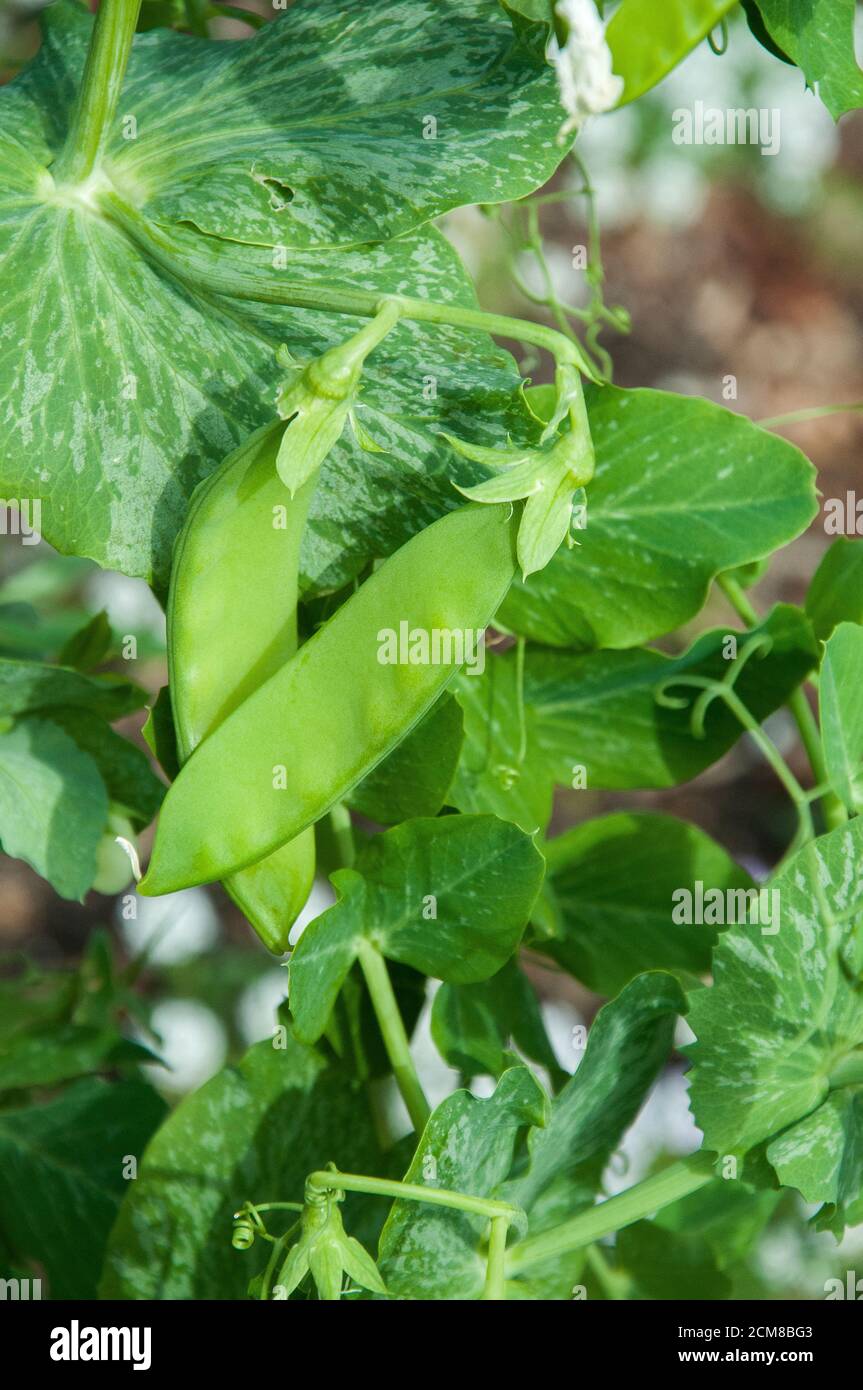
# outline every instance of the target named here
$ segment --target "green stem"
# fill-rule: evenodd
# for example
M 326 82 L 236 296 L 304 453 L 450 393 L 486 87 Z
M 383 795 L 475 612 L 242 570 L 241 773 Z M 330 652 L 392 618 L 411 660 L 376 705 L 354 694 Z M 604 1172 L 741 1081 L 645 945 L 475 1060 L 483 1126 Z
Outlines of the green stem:
M 329 813 L 330 823 L 338 852 L 340 867 L 352 868 L 356 857 L 356 851 L 350 814 L 348 808 L 342 804 L 336 804 Z
M 761 428 L 768 429 L 782 428 L 787 425 L 823 418 L 831 415 L 845 413 L 863 413 L 863 402 L 812 407 L 802 409 L 774 417 L 762 419 L 756 422 Z
M 863 1051 L 858 1050 L 849 1054 L 840 1061 L 834 1069 L 829 1078 L 829 1085 L 831 1090 L 853 1085 L 858 1086 L 863 1085 Z
M 506 1215 L 492 1217 L 487 1258 L 487 1272 L 482 1298 L 487 1301 L 502 1301 L 506 1299 L 506 1269 L 505 1265 L 506 1243 L 510 1220 Z
M 443 1189 L 362 1175 L 341 1173 L 337 1170 L 320 1170 L 309 1175 L 306 1186 L 313 1191 L 340 1191 L 360 1193 L 441 1206 L 490 1219 L 501 1218 L 511 1223 L 522 1214 L 510 1204 Z
M 95 22 L 75 110 L 65 143 L 52 172 L 57 183 L 81 183 L 92 173 L 98 161 L 109 125 L 114 118 L 124 80 L 140 8 L 141 0 L 102 0 Z
M 824 784 L 829 781 L 819 729 L 802 685 L 793 694 L 786 703 L 794 719 L 807 754 L 816 784 Z M 739 583 L 727 574 L 718 576 L 717 583 L 731 605 L 746 625 L 752 627 L 759 623 L 760 617 Z M 827 791 L 823 798 L 822 808 L 826 824 L 831 830 L 847 822 L 847 812 L 841 802 L 832 791 Z
M 609 1266 L 601 1247 L 597 1244 L 592 1244 L 586 1250 L 586 1260 L 588 1266 L 607 1299 L 611 1301 L 627 1300 L 631 1291 L 631 1281 L 627 1276 Z
M 582 1213 L 557 1227 L 519 1243 L 508 1253 L 507 1274 L 511 1276 L 537 1264 L 552 1260 L 584 1247 L 633 1223 L 696 1191 L 711 1181 L 714 1176 L 714 1158 L 703 1151 L 675 1163 L 658 1174 Z
M 417 1134 L 422 1132 L 431 1112 L 411 1057 L 408 1039 L 390 979 L 385 959 L 371 943 L 362 939 L 359 948 L 359 958 L 388 1057 L 400 1092 L 407 1108 L 410 1119 Z
M 523 340 L 549 352 L 558 363 L 570 363 L 593 381 L 597 377 L 579 344 L 551 328 L 520 319 L 460 306 L 381 292 L 284 279 L 281 272 L 262 267 L 241 268 L 237 262 L 228 264 L 215 237 L 211 247 L 203 236 L 194 243 L 190 240 L 179 241 L 165 229 L 154 225 L 112 191 L 101 192 L 98 201 L 103 212 L 130 237 L 149 258 L 186 285 L 209 295 L 218 294 L 237 299 L 373 318 L 385 302 L 393 303 L 403 319 L 485 331 L 493 335 Z

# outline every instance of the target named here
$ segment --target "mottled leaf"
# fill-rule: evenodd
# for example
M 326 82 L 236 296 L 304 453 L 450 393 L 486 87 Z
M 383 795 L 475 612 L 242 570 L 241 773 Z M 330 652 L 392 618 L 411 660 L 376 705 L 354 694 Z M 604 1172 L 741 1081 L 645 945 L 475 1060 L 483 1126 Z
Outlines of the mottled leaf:
M 826 766 L 832 787 L 848 809 L 854 813 L 863 810 L 863 689 L 863 626 L 843 622 L 836 627 L 827 642 L 819 680 L 819 708 Z

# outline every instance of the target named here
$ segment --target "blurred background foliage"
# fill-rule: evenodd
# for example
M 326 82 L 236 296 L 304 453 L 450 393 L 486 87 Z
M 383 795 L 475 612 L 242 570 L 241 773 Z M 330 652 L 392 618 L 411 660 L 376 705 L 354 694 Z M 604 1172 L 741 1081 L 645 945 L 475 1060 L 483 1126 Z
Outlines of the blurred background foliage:
M 463 209 L 442 222 L 469 267 L 483 308 L 559 324 L 562 314 L 587 336 L 617 385 L 657 387 L 707 397 L 760 421 L 823 405 L 863 402 L 863 111 L 834 123 L 794 69 L 776 62 L 753 41 L 741 13 L 730 20 L 727 50 L 719 55 L 707 43 L 640 101 L 590 122 L 578 138 L 576 153 L 528 207 Z M 15 999 L 37 1000 L 56 1021 L 81 1017 L 81 999 L 98 992 L 103 1043 L 109 1017 L 162 1062 L 112 1054 L 117 1066 L 140 1062 L 169 1101 L 197 1086 L 254 1040 L 269 1036 L 286 979 L 221 889 L 194 889 L 159 900 L 91 892 L 82 904 L 62 900 L 23 862 L 0 855 L 0 951 L 5 1031 L 15 1027 Z M 105 612 L 115 652 L 128 634 L 136 637 L 137 657 L 101 663 L 154 693 L 167 682 L 163 613 L 144 584 L 3 534 L 0 538 L 0 655 L 56 660 L 69 638 L 90 618 Z M 658 808 L 702 825 L 756 875 L 770 868 L 792 832 L 791 813 L 769 770 L 743 741 L 693 784 L 661 793 L 559 792 L 552 833 L 615 808 Z M 863 1226 L 847 1234 L 842 1245 L 802 1223 L 794 1198 L 786 1195 L 772 1213 L 755 1255 L 726 1271 L 732 1297 L 805 1299 L 822 1297 L 825 1279 L 845 1273 L 863 1254 Z M 661 1080 L 606 1175 L 606 1191 L 618 1191 L 699 1142 L 687 1109 L 683 1063 L 678 1058 Z M 852 410 L 780 427 L 816 463 L 824 500 L 862 487 L 863 416 Z M 673 111 L 699 101 L 722 108 L 750 107 L 781 110 L 781 143 L 775 156 L 755 146 L 676 145 L 672 139 Z M 577 1038 L 602 1001 L 544 963 L 526 960 L 562 1068 L 573 1071 L 581 1055 Z M 805 537 L 776 557 L 755 591 L 762 610 L 781 599 L 799 603 L 827 542 L 822 513 Z M 8 81 L 38 47 L 37 4 L 17 2 L 0 6 L 0 80 Z M 433 1102 L 459 1082 L 430 1043 L 426 1008 L 415 1038 L 418 1063 Z M 195 28 L 227 40 L 246 38 L 251 26 L 195 3 Z M 183 0 L 144 0 L 144 24 L 182 24 Z M 702 627 L 729 620 L 722 598 L 714 597 L 691 629 L 674 635 L 681 647 Z M 771 720 L 771 735 L 793 757 L 795 733 L 784 710 Z M 526 375 L 543 382 L 547 369 L 518 343 L 509 344 Z M 145 749 L 138 715 L 116 725 Z M 308 921 L 330 901 L 322 883 L 303 916 Z M 259 0 L 257 24 L 273 13 Z M 662 1251 L 651 1255 L 661 1274 Z

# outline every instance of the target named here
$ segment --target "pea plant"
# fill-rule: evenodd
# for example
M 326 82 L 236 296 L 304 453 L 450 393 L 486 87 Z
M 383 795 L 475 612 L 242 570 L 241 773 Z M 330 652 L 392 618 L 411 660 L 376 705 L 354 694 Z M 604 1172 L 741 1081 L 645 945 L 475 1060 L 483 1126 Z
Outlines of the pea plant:
M 836 119 L 863 101 L 853 46 L 854 0 L 620 0 L 353 0 L 279 2 L 268 22 L 233 5 L 103 0 L 95 17 L 73 0 L 46 9 L 38 56 L 0 91 L 0 250 L 4 279 L 1 491 L 61 555 L 147 581 L 166 610 L 169 676 L 144 726 L 153 759 L 112 727 L 151 699 L 137 682 L 98 668 L 142 655 L 100 615 L 74 628 L 0 592 L 0 834 L 6 854 L 26 860 L 67 900 L 125 887 L 142 830 L 158 821 L 146 871 L 122 903 L 220 882 L 285 972 L 285 1001 L 268 1037 L 169 1110 L 141 1069 L 159 1050 L 141 1023 L 140 959 L 121 969 L 98 932 L 73 975 L 31 967 L 0 983 L 0 1250 L 10 1274 L 45 1277 L 51 1295 L 140 1299 L 540 1299 L 734 1296 L 736 1273 L 781 1208 L 837 1237 L 863 1217 L 863 551 L 852 530 L 830 544 L 801 605 L 758 612 L 749 593 L 775 553 L 806 531 L 818 511 L 814 467 L 780 435 L 706 399 L 611 384 L 615 335 L 628 329 L 626 308 L 606 304 L 594 193 L 577 148 L 582 125 L 644 95 L 697 46 L 733 26 L 799 72 Z M 771 877 L 759 883 L 701 828 L 667 814 L 618 810 L 552 834 L 553 793 L 672 788 L 706 772 L 746 735 L 789 801 Z M 681 1037 L 686 1017 L 690 1107 L 704 1144 L 609 1196 L 608 1167 Z M 538 322 L 485 311 L 438 218 L 470 204 L 504 237 Z M 548 1040 L 525 951 L 607 999 L 567 1066 Z M 542 248 L 547 207 L 583 198 L 590 232 L 582 296 L 562 302 Z M 428 991 L 433 1043 L 462 1083 L 433 1108 L 409 1044 Z M 294 932 L 316 874 L 332 882 L 334 905 Z M 245 17 L 258 32 L 231 42 L 208 36 L 214 18 Z M 789 762 L 773 716 L 785 707 L 803 745 Z M 723 627 L 697 627 L 714 590 L 728 603 Z M 533 382 L 499 341 L 518 346 Z

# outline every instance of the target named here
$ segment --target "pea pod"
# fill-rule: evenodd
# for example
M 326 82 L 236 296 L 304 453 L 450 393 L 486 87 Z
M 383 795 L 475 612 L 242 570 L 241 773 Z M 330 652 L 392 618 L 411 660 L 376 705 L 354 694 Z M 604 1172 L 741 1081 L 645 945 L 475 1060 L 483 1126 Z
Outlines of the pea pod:
M 617 105 L 629 103 L 657 84 L 720 24 L 726 14 L 737 5 L 737 0 L 649 0 L 624 0 L 612 16 L 607 28 L 606 39 L 611 50 L 613 72 L 624 79 L 624 91 Z
M 168 612 L 170 687 L 179 758 L 184 764 L 194 750 L 250 694 L 294 655 L 297 645 L 297 593 L 299 548 L 315 480 L 305 483 L 291 500 L 276 470 L 276 457 L 292 427 L 278 420 L 256 432 L 197 490 L 175 552 Z M 225 887 L 269 948 L 277 953 L 288 947 L 287 933 L 309 894 L 315 870 L 314 832 L 310 829 L 290 843 L 226 879 Z
M 450 513 L 419 534 L 386 561 L 285 666 L 246 698 L 194 752 L 165 797 L 149 871 L 139 887 L 143 893 L 158 894 L 226 877 L 262 859 L 306 830 L 379 763 L 422 717 L 457 673 L 458 663 L 389 664 L 383 644 L 389 634 L 425 633 L 428 638 L 484 630 L 502 601 L 516 572 L 517 508 L 504 504 L 495 506 L 468 505 Z
M 179 758 L 183 763 L 245 699 L 284 666 L 296 652 L 299 552 L 317 472 L 342 430 L 358 388 L 365 358 L 398 321 L 397 308 L 384 301 L 377 315 L 353 336 L 292 373 L 292 381 L 277 394 L 280 419 L 254 433 L 197 491 L 175 552 L 168 615 L 170 683 Z M 225 886 L 272 951 L 287 948 L 289 930 L 309 895 L 315 867 L 314 833 L 311 828 L 226 878 Z

